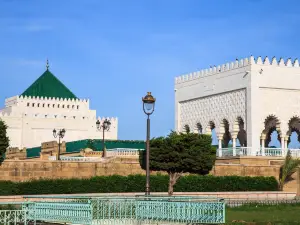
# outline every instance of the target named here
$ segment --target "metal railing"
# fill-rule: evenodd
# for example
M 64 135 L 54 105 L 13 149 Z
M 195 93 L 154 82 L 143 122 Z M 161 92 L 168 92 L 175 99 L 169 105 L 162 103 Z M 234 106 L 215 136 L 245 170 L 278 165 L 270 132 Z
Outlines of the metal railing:
M 188 223 L 202 223 L 219 224 L 225 222 L 225 202 L 215 198 L 210 198 L 182 196 L 178 197 L 156 196 L 146 196 L 124 197 L 119 196 L 105 197 L 52 197 L 38 196 L 26 198 L 35 202 L 35 219 L 48 222 L 62 222 L 88 224 L 128 224 L 171 223 L 187 224 Z M 29 206 L 29 212 L 34 212 Z
M 32 216 L 30 216 L 30 212 L 27 207 L 27 206 L 32 205 L 34 210 L 34 203 L 26 202 L 27 203 L 21 202 L 7 202 L 5 203 L 1 203 L 0 216 L 0 224 L 10 225 L 12 224 L 16 225 L 23 224 L 27 225 L 28 224 L 36 224 L 36 221 L 35 214 L 32 214 Z

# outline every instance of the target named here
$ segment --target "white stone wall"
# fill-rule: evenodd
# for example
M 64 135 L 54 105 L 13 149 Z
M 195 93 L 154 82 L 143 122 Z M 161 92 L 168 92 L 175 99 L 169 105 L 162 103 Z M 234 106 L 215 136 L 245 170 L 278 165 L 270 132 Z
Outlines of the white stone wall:
M 98 131 L 96 128 L 96 120 L 100 119 L 102 123 L 105 118 L 97 118 L 95 110 L 89 110 L 89 100 L 74 100 L 66 99 L 21 97 L 16 96 L 5 100 L 5 109 L 0 110 L 0 117 L 8 126 L 8 132 L 10 139 L 10 147 L 20 147 L 18 148 L 40 146 L 42 142 L 55 140 L 52 133 L 53 129 L 66 129 L 66 134 L 63 141 L 73 141 L 92 138 L 93 139 L 102 138 L 102 131 Z M 105 139 L 117 139 L 118 126 L 118 122 L 117 118 L 109 118 L 112 124 L 109 131 L 105 133 Z
M 289 121 L 294 117 L 300 118 L 300 70 L 298 60 L 291 61 L 291 59 L 283 60 L 274 58 L 270 60 L 266 57 L 263 61 L 260 56 L 256 60 L 251 55 L 251 57 L 193 73 L 175 78 L 175 130 L 182 131 L 184 125 L 188 124 L 192 130 L 199 121 L 204 129 L 208 127 L 210 121 L 215 122 L 217 135 L 222 135 L 222 122 L 225 118 L 229 123 L 231 134 L 237 129 L 236 117 L 240 117 L 244 120 L 247 136 L 248 146 L 259 148 L 262 134 L 266 133 L 265 120 L 270 116 L 275 118 L 277 126 L 277 130 L 283 138 L 289 135 Z

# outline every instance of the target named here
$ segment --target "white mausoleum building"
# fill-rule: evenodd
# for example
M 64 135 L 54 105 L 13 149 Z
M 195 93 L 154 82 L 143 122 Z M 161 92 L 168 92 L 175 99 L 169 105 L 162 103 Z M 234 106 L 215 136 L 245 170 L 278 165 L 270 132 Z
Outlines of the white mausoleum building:
M 268 153 L 268 146 L 270 142 L 271 133 L 276 130 L 278 133 L 278 139 L 282 145 L 278 154 L 285 154 L 290 140 L 290 136 L 292 132 L 296 131 L 299 138 L 300 126 L 300 69 L 298 60 L 269 58 L 256 58 L 250 57 L 188 74 L 175 78 L 175 125 L 177 131 L 183 131 L 185 125 L 188 125 L 192 131 L 210 134 L 214 127 L 219 141 L 219 149 L 226 148 L 230 140 L 232 141 L 233 155 L 242 154 L 235 151 L 236 147 L 236 142 L 237 138 L 242 146 L 248 147 L 247 154 L 256 155 L 264 155 Z
M 96 110 L 91 110 L 89 100 L 84 99 L 80 99 L 76 96 L 49 71 L 49 67 L 47 62 L 47 70 L 27 89 L 20 95 L 9 98 L 5 100 L 5 108 L 0 110 L 0 119 L 4 121 L 8 127 L 8 135 L 10 139 L 10 147 L 26 148 L 39 146 L 44 142 L 56 140 L 53 136 L 53 129 L 59 130 L 64 128 L 67 131 L 63 140 L 67 142 L 85 139 L 98 139 L 102 138 L 102 131 L 97 131 L 96 124 L 97 119 L 103 122 L 105 118 L 96 118 Z M 105 131 L 105 139 L 117 140 L 118 122 L 117 118 L 108 118 L 111 122 L 111 126 L 109 131 Z

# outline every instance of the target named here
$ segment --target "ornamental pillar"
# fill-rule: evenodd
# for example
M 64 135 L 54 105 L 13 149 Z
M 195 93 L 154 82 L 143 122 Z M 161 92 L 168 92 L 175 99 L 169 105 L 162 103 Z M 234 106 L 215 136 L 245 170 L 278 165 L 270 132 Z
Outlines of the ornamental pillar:
M 261 155 L 264 156 L 265 156 L 265 137 L 266 139 L 265 135 L 263 136 L 262 134 L 261 139 Z
M 281 147 L 282 155 L 284 158 L 285 154 L 285 138 L 283 135 L 281 138 Z
M 236 141 L 237 137 L 238 136 L 234 135 L 232 137 L 232 142 L 233 152 L 233 156 L 236 156 Z
M 288 151 L 288 141 L 289 137 L 287 135 L 285 138 L 285 150 Z
M 218 135 L 217 139 L 218 137 L 218 147 L 219 157 L 222 157 L 222 140 L 223 140 L 222 136 Z

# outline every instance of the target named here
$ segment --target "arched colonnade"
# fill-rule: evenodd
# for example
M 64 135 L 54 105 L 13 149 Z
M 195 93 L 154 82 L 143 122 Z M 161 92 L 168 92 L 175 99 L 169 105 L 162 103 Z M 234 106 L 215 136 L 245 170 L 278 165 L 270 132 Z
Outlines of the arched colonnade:
M 276 115 L 270 115 L 265 118 L 261 128 L 260 139 L 260 149 L 252 149 L 249 147 L 245 154 L 248 155 L 259 155 L 263 156 L 268 155 L 274 155 L 279 154 L 283 156 L 285 155 L 287 151 L 282 151 L 288 149 L 288 146 L 291 141 L 291 135 L 294 131 L 298 136 L 298 140 L 300 143 L 300 116 L 292 116 L 287 123 L 282 122 Z M 196 123 L 191 131 L 198 133 L 212 134 L 214 129 L 218 140 L 218 149 L 222 151 L 218 155 L 222 157 L 222 152 L 228 148 L 230 141 L 232 144 L 231 149 L 233 149 L 232 155 L 234 156 L 238 154 L 235 152 L 237 141 L 240 143 L 240 147 L 247 149 L 247 138 L 246 125 L 243 118 L 238 117 L 231 125 L 226 118 L 220 121 L 215 121 L 211 120 L 204 126 L 199 122 Z M 277 139 L 280 144 L 280 148 L 270 148 L 272 135 L 276 130 L 277 134 Z M 277 153 L 273 152 L 277 151 Z M 191 127 L 190 125 L 187 126 Z

